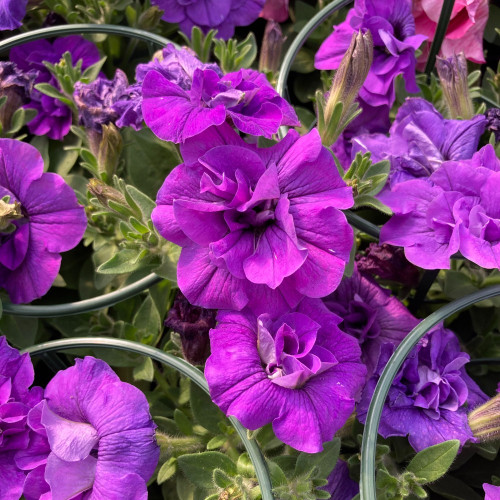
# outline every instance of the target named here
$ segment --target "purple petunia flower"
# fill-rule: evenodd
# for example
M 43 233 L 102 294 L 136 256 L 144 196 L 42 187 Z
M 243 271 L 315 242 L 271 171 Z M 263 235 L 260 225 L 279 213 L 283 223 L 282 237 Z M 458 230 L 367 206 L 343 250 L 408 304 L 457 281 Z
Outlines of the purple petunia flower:
M 30 429 L 27 424 L 27 413 L 43 398 L 43 391 L 39 386 L 29 389 L 34 379 L 34 373 L 29 354 L 20 355 L 18 351 L 8 345 L 5 337 L 0 337 L 0 497 L 4 500 L 16 500 L 21 497 L 26 474 L 16 465 L 15 458 L 16 454 L 27 449 L 30 441 Z
M 256 311 L 273 309 L 285 312 L 296 305 L 303 296 L 318 298 L 329 294 L 339 285 L 352 245 L 353 232 L 340 209 L 349 208 L 353 203 L 351 188 L 346 186 L 338 173 L 331 155 L 323 145 L 316 129 L 301 138 L 294 130 L 272 148 L 260 149 L 245 143 L 228 125 L 212 129 L 180 146 L 185 162 L 174 169 L 165 181 L 157 196 L 157 205 L 152 214 L 152 221 L 162 236 L 182 247 L 178 268 L 178 286 L 192 304 L 211 309 L 223 308 L 240 310 L 248 305 Z
M 359 93 L 361 107 L 365 103 L 372 107 L 386 106 L 387 114 L 395 99 L 395 86 L 394 82 L 397 75 L 403 74 L 408 92 L 419 92 L 415 77 L 415 51 L 427 37 L 415 34 L 415 24 L 411 10 L 411 0 L 390 0 L 382 2 L 375 0 L 356 0 L 354 8 L 350 10 L 345 21 L 336 27 L 334 31 L 322 44 L 315 57 L 315 68 L 328 70 L 337 69 L 350 43 L 352 35 L 355 31 L 368 29 L 372 32 L 374 46 L 373 63 L 366 79 Z
M 25 17 L 28 0 L 0 0 L 0 30 L 13 30 L 20 27 L 22 24 L 22 19 Z
M 382 134 L 366 135 L 359 135 L 353 139 L 352 159 L 358 151 L 364 153 L 369 151 L 374 162 L 389 158 L 391 162 L 391 169 L 388 180 L 388 186 L 392 187 L 401 182 L 412 179 L 429 177 L 444 161 L 470 159 L 477 150 L 479 140 L 485 128 L 486 122 L 484 115 L 478 115 L 470 120 L 447 120 L 426 100 L 419 98 L 408 98 L 401 107 L 391 128 L 389 138 Z
M 356 338 L 361 346 L 362 352 L 362 359 L 367 367 L 367 377 L 371 376 L 375 370 L 382 345 L 389 342 L 397 347 L 401 341 L 419 322 L 396 297 L 392 296 L 389 290 L 383 289 L 374 281 L 362 275 L 355 267 L 352 276 L 348 278 L 344 278 L 334 293 L 322 299 L 328 309 L 342 318 L 341 329 Z
M 236 26 L 247 26 L 257 19 L 265 4 L 265 0 L 152 0 L 152 4 L 157 6 L 164 11 L 162 19 L 171 23 L 178 23 L 181 30 L 190 37 L 192 26 L 199 26 L 205 33 L 212 29 L 216 29 L 218 38 L 228 39 L 232 37 Z
M 78 61 L 82 59 L 82 71 L 99 61 L 99 52 L 95 45 L 79 36 L 69 36 L 60 38 L 51 43 L 46 40 L 38 40 L 15 47 L 10 51 L 10 58 L 22 71 L 39 70 L 35 83 L 49 83 L 58 89 L 58 83 L 45 66 L 43 60 L 56 65 L 67 50 L 72 54 L 72 61 L 75 66 Z M 60 140 L 69 132 L 72 121 L 72 112 L 68 106 L 56 99 L 34 91 L 32 95 L 32 102 L 25 106 L 34 109 L 38 112 L 36 117 L 28 123 L 29 132 L 36 135 L 46 135 L 53 139 Z
M 275 91 L 263 74 L 253 70 L 243 69 L 223 76 L 210 69 L 195 69 L 190 90 L 184 90 L 181 86 L 170 81 L 157 71 L 151 71 L 146 75 L 143 85 L 143 111 L 145 122 L 160 139 L 182 144 L 187 139 L 197 135 L 213 125 L 222 125 L 229 117 L 237 129 L 247 134 L 271 138 L 278 130 L 281 125 L 295 126 L 300 124 L 292 106 Z
M 463 444 L 474 439 L 467 422 L 467 410 L 483 402 L 488 398 L 466 372 L 464 366 L 470 359 L 468 354 L 461 352 L 458 340 L 452 331 L 440 327 L 429 333 L 413 350 L 404 362 L 393 382 L 383 409 L 378 433 L 385 438 L 392 436 L 408 436 L 410 444 L 417 452 L 425 448 L 447 440 L 457 439 Z M 358 409 L 358 418 L 363 424 L 378 379 L 394 350 L 394 344 L 383 344 L 376 372 L 366 385 Z
M 26 143 L 10 139 L 0 139 L 0 228 L 0 286 L 6 289 L 12 302 L 16 303 L 29 302 L 44 295 L 50 288 L 59 271 L 61 260 L 60 252 L 68 251 L 77 245 L 85 232 L 87 221 L 83 207 L 78 204 L 74 191 L 64 181 L 58 174 L 43 172 L 43 160 L 37 149 Z
M 143 393 L 132 385 L 122 382 L 106 363 L 91 357 L 76 360 L 75 366 L 57 373 L 45 390 L 45 401 L 35 409 L 33 416 L 34 427 L 44 427 L 51 453 L 32 473 L 27 486 L 27 499 L 37 491 L 43 493 L 50 491 L 50 498 L 72 498 L 81 500 L 95 498 L 134 500 L 147 499 L 146 483 L 153 473 L 157 464 L 160 450 L 155 440 L 155 425 L 151 418 L 148 403 Z
M 324 490 L 330 493 L 332 499 L 337 500 L 352 500 L 359 492 L 359 484 L 350 478 L 348 465 L 344 460 L 339 459 L 328 478 L 328 484 L 320 489 Z
M 405 247 L 405 254 L 409 261 L 426 269 L 448 269 L 450 265 L 450 257 L 459 250 L 466 258 L 484 268 L 500 268 L 500 256 L 498 243 L 500 239 L 500 215 L 497 202 L 500 185 L 500 161 L 491 145 L 486 145 L 469 160 L 447 161 L 426 180 L 413 180 L 400 183 L 390 192 L 384 194 L 383 201 L 393 210 L 394 214 L 381 230 L 381 242 Z
M 356 398 L 365 378 L 366 368 L 360 361 L 360 350 L 355 339 L 341 332 L 337 326 L 340 320 L 334 313 L 330 313 L 318 299 L 304 299 L 296 309 L 282 316 L 266 314 L 256 316 L 248 310 L 240 312 L 220 311 L 218 315 L 218 326 L 210 332 L 211 354 L 206 364 L 205 374 L 213 401 L 227 414 L 237 417 L 245 427 L 253 430 L 271 422 L 276 436 L 285 443 L 299 450 L 311 453 L 322 451 L 322 443 L 331 440 L 353 411 Z
M 75 84 L 74 99 L 79 111 L 80 123 L 87 128 L 100 132 L 103 124 L 107 124 L 115 121 L 118 117 L 118 113 L 113 107 L 114 103 L 123 95 L 128 86 L 128 79 L 123 71 L 117 69 L 113 81 L 100 77 L 88 84 L 78 82 Z
M 485 483 L 484 482 L 483 487 L 485 494 L 485 499 L 483 500 L 500 500 L 500 486 L 495 486 L 491 484 Z

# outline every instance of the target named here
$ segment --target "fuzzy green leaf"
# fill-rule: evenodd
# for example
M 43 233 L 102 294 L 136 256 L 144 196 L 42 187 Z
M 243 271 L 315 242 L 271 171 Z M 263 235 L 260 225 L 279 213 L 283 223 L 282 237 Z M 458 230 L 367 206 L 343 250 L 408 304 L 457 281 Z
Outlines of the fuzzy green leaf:
M 187 479 L 194 485 L 201 488 L 210 490 L 214 488 L 213 477 L 213 470 L 218 468 L 229 476 L 236 476 L 236 466 L 228 456 L 219 452 L 211 451 L 196 454 L 186 454 L 178 457 L 178 465 Z

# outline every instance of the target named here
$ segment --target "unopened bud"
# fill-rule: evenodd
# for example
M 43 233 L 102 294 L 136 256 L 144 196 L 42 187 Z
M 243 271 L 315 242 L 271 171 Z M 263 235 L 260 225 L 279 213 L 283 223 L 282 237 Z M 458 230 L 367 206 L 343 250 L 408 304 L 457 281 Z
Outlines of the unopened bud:
M 162 18 L 163 12 L 158 6 L 152 6 L 147 9 L 139 16 L 138 23 L 138 27 L 141 29 L 149 30 L 157 26 Z
M 317 95 L 318 117 L 318 127 L 323 143 L 328 146 L 332 145 L 346 126 L 359 114 L 358 105 L 355 100 L 369 72 L 373 59 L 373 41 L 370 31 L 363 32 L 360 30 L 352 36 L 351 43 L 335 74 L 326 104 L 321 96 Z
M 99 145 L 97 157 L 98 167 L 100 173 L 106 173 L 108 179 L 112 178 L 118 165 L 123 147 L 123 141 L 120 132 L 114 124 L 111 123 L 107 125 L 102 125 L 102 137 Z
M 279 23 L 272 21 L 268 21 L 265 29 L 259 63 L 259 71 L 264 72 L 277 72 L 280 66 L 282 49 L 285 39 L 283 36 Z
M 94 196 L 95 196 L 98 200 L 104 207 L 109 208 L 109 201 L 128 207 L 128 205 L 123 194 L 116 189 L 106 184 L 100 180 L 93 178 L 91 178 L 87 186 L 88 191 Z
M 478 438 L 481 442 L 498 440 L 500 437 L 500 394 L 497 395 L 482 405 L 473 410 L 468 416 L 468 422 L 474 437 Z
M 23 215 L 21 209 L 21 205 L 16 201 L 10 203 L 8 199 L 4 198 L 0 200 L 0 232 L 7 232 L 11 225 L 11 221 L 23 218 Z M 13 226 L 12 229 L 16 229 Z
M 472 102 L 469 91 L 468 80 L 467 62 L 463 52 L 446 59 L 437 57 L 436 63 L 436 67 L 441 84 L 444 97 L 452 119 L 460 118 L 466 120 L 471 119 L 474 114 Z

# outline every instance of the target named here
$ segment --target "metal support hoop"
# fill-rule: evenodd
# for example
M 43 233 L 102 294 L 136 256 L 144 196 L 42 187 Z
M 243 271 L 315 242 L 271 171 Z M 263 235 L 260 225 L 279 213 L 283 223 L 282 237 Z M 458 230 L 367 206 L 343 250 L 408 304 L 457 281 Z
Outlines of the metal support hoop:
M 209 390 L 206 380 L 202 373 L 184 360 L 150 346 L 126 340 L 94 337 L 81 337 L 83 338 L 65 339 L 46 342 L 24 349 L 22 353 L 26 352 L 33 356 L 35 356 L 54 351 L 60 351 L 78 348 L 96 347 L 122 350 L 150 357 L 154 360 L 167 366 L 175 369 L 188 378 L 208 394 Z M 263 456 L 255 440 L 248 439 L 246 430 L 235 417 L 229 416 L 229 419 L 236 430 L 248 453 L 254 466 L 261 491 L 263 500 L 273 500 L 272 487 L 267 467 Z
M 397 348 L 387 363 L 378 381 L 368 409 L 362 442 L 361 455 L 360 500 L 376 500 L 376 490 L 375 467 L 377 435 L 383 407 L 393 380 L 406 357 L 424 335 L 436 325 L 455 313 L 467 308 L 480 301 L 500 295 L 500 285 L 496 285 L 451 302 L 421 321 L 405 338 Z

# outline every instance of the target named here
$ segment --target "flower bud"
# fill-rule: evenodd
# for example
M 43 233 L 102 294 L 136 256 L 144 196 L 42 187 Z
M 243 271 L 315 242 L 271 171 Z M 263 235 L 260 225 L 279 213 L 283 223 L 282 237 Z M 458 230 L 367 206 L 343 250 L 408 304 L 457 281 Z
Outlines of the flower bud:
M 468 422 L 474 436 L 482 442 L 498 440 L 500 437 L 500 394 L 497 395 L 482 405 L 473 410 L 468 416 Z
M 276 21 L 268 21 L 265 29 L 259 63 L 259 71 L 264 72 L 277 72 L 280 65 L 282 49 L 285 39 L 282 34 L 280 26 Z
M 99 173 L 106 173 L 108 179 L 112 178 L 118 165 L 123 147 L 123 141 L 120 132 L 114 124 L 111 123 L 107 125 L 102 125 L 102 138 L 99 144 L 97 158 Z
M 373 60 L 373 42 L 370 30 L 364 33 L 360 30 L 352 36 L 351 43 L 335 74 L 327 100 L 319 99 L 318 106 L 318 128 L 324 144 L 331 147 L 342 131 L 360 112 L 355 101 L 361 87 L 366 79 Z
M 469 93 L 467 63 L 463 52 L 446 59 L 437 57 L 436 63 L 436 67 L 442 87 L 444 97 L 452 119 L 460 118 L 466 120 L 471 119 L 474 115 L 472 101 Z
M 128 207 L 128 205 L 123 194 L 116 189 L 106 184 L 100 180 L 93 178 L 91 178 L 87 186 L 88 191 L 94 196 L 98 199 L 98 200 L 104 207 L 109 208 L 109 201 Z
M 165 321 L 165 325 L 179 334 L 181 339 L 183 354 L 186 360 L 193 364 L 202 364 L 208 357 L 210 348 L 209 337 L 209 330 L 214 327 L 216 323 L 215 319 L 216 311 L 203 308 L 191 305 L 184 295 L 178 290 L 173 305 L 169 312 Z
M 163 15 L 163 11 L 159 7 L 155 6 L 152 6 L 147 9 L 139 16 L 138 23 L 138 28 L 146 30 L 150 30 L 158 25 Z

